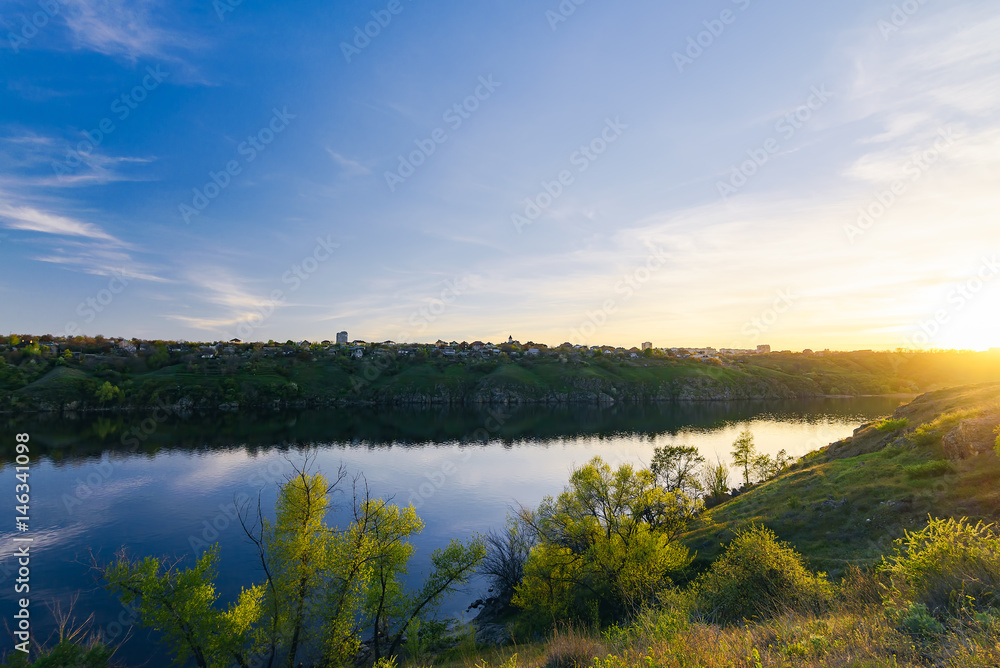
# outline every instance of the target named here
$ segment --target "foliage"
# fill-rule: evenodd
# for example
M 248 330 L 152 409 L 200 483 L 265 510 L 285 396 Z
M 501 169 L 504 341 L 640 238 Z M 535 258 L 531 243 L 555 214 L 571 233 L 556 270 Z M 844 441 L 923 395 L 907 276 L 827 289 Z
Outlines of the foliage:
M 132 562 L 123 553 L 114 564 L 100 568 L 109 588 L 120 596 L 125 603 L 138 605 L 140 624 L 161 630 L 179 665 L 189 662 L 201 667 L 246 666 L 263 656 L 270 667 L 278 660 L 291 667 L 307 652 L 319 656 L 320 665 L 342 665 L 354 659 L 360 646 L 360 636 L 367 628 L 374 638 L 375 660 L 382 657 L 380 641 L 386 639 L 390 656 L 398 652 L 408 627 L 469 579 L 486 553 L 482 540 L 454 541 L 431 555 L 432 571 L 419 589 L 407 592 L 401 582 L 413 549 L 405 540 L 424 526 L 412 507 L 400 508 L 359 490 L 355 479 L 354 520 L 342 531 L 325 523 L 331 494 L 346 477 L 342 468 L 332 484 L 322 475 L 298 469 L 279 488 L 274 522 L 263 519 L 258 503 L 256 521 L 251 526 L 246 505 L 239 514 L 246 532 L 256 546 L 265 581 L 244 590 L 237 601 L 223 611 L 216 606 L 215 582 L 218 547 L 210 548 L 187 570 L 151 557 Z
M 598 457 L 574 471 L 564 492 L 556 498 L 546 497 L 535 512 L 522 508 L 521 519 L 532 532 L 537 542 L 528 559 L 522 584 L 515 590 L 514 603 L 539 620 L 577 619 L 591 622 L 619 617 L 629 609 L 636 609 L 672 583 L 672 578 L 691 562 L 688 550 L 677 543 L 676 538 L 699 507 L 696 502 L 679 492 L 670 492 L 656 484 L 652 473 L 625 465 L 614 470 Z
M 944 625 L 930 613 L 926 605 L 922 603 L 910 603 L 906 608 L 900 611 L 898 617 L 900 626 L 906 633 L 919 638 L 933 638 L 944 633 L 945 629 Z
M 21 652 L 12 652 L 8 659 L 0 664 L 0 668 L 20 668 L 30 666 L 34 668 L 105 668 L 109 667 L 114 651 L 102 643 L 80 644 L 66 638 L 50 649 L 42 650 L 36 658 L 29 664 L 25 654 Z
M 761 454 L 754 456 L 752 464 L 752 468 L 757 478 L 761 480 L 769 479 L 778 475 L 785 471 L 793 459 L 786 454 L 786 452 L 783 448 L 773 458 L 766 454 Z
M 709 465 L 703 470 L 702 477 L 702 484 L 706 494 L 706 501 L 719 502 L 730 494 L 730 470 L 728 466 L 720 461 L 716 461 L 718 463 Z
M 936 617 L 956 616 L 963 612 L 980 611 L 1000 608 L 1000 538 L 994 525 L 980 522 L 974 525 L 964 519 L 931 519 L 922 530 L 906 533 L 904 537 L 896 541 L 894 553 L 883 560 L 882 569 L 888 574 L 890 582 L 886 596 L 887 602 L 901 607 L 911 603 L 922 604 Z
M 732 457 L 734 466 L 743 469 L 744 485 L 750 485 L 750 473 L 754 468 L 759 456 L 756 450 L 752 433 L 748 430 L 744 430 L 738 436 L 733 444 Z
M 815 609 L 821 608 L 831 599 L 833 590 L 823 573 L 814 574 L 807 570 L 800 555 L 786 544 L 779 542 L 775 534 L 765 527 L 755 525 L 737 533 L 724 552 L 695 583 L 698 611 L 708 619 L 721 622 L 737 622 L 744 619 L 772 617 L 787 610 L 800 608 Z
M 124 398 L 124 391 L 120 388 L 112 384 L 108 381 L 105 381 L 97 390 L 95 393 L 95 398 L 102 404 L 113 402 L 121 402 Z
M 681 492 L 693 497 L 702 492 L 701 482 L 698 478 L 698 473 L 705 460 L 696 447 L 690 446 L 675 446 L 655 447 L 650 469 L 658 483 L 670 492 Z
M 159 559 L 150 556 L 140 561 L 131 561 L 122 551 L 114 563 L 103 569 L 102 574 L 110 590 L 117 593 L 125 606 L 137 606 L 140 624 L 162 631 L 164 642 L 173 648 L 176 663 L 180 665 L 193 660 L 198 667 L 229 666 L 234 659 L 243 666 L 247 656 L 258 648 L 258 640 L 247 622 L 260 616 L 261 587 L 244 590 L 239 599 L 224 612 L 216 608 L 217 593 L 214 586 L 218 556 L 217 546 L 205 551 L 193 567 L 181 570 L 176 564 L 166 565 Z
M 909 424 L 909 420 L 905 417 L 896 419 L 886 418 L 875 425 L 875 429 L 881 433 L 892 433 L 906 428 Z

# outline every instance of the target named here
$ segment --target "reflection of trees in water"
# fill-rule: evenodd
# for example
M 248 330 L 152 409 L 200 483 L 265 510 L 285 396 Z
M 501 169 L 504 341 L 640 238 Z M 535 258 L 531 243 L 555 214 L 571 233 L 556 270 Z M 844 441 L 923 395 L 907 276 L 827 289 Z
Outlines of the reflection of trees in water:
M 8 431 L 30 431 L 36 452 L 58 462 L 98 457 L 105 452 L 148 456 L 164 450 L 205 451 L 238 448 L 251 454 L 297 449 L 306 445 L 333 444 L 342 447 L 386 448 L 394 446 L 417 446 L 448 443 L 471 443 L 501 440 L 508 447 L 519 441 L 586 437 L 609 438 L 624 436 L 648 438 L 694 431 L 713 431 L 753 421 L 818 424 L 834 421 L 860 422 L 891 413 L 899 398 L 873 398 L 730 402 L 687 402 L 609 406 L 579 405 L 464 408 L 362 408 L 246 413 L 226 413 L 174 415 L 159 423 L 146 412 L 65 415 L 41 414 L 7 420 Z M 3 454 L 6 459 L 14 455 L 5 444 Z

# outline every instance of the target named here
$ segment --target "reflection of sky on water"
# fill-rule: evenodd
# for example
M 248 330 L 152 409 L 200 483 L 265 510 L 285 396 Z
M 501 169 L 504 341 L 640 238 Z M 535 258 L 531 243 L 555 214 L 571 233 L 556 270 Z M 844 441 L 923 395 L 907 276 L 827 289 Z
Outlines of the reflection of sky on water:
M 260 499 L 266 515 L 272 516 L 277 482 L 302 460 L 302 442 L 289 448 L 284 440 L 269 448 L 173 449 L 150 455 L 105 454 L 88 458 L 35 461 L 31 470 L 32 602 L 36 636 L 43 639 L 53 627 L 44 604 L 58 599 L 65 606 L 74 592 L 83 591 L 75 609 L 80 620 L 94 611 L 97 624 L 109 635 L 116 635 L 113 623 L 123 608 L 100 589 L 89 566 L 91 554 L 107 562 L 124 545 L 132 554 L 190 558 L 193 544 L 219 542 L 222 547 L 217 587 L 223 600 L 230 600 L 248 583 L 262 579 L 255 553 L 233 517 L 233 499 Z M 848 412 L 841 406 L 836 412 L 800 414 L 786 411 L 726 421 L 725 412 L 709 426 L 681 426 L 651 434 L 627 433 L 467 443 L 409 445 L 396 442 L 305 440 L 316 454 L 316 468 L 332 476 L 343 462 L 349 474 L 363 473 L 374 496 L 392 496 L 398 504 L 414 503 L 426 527 L 413 543 L 418 547 L 411 566 L 413 585 L 427 569 L 431 550 L 502 524 L 509 509 L 518 503 L 534 507 L 544 495 L 560 493 L 571 470 L 598 455 L 610 463 L 648 464 L 655 447 L 670 444 L 693 444 L 710 460 L 720 457 L 725 462 L 736 433 L 749 426 L 760 450 L 772 455 L 782 449 L 795 456 L 848 435 L 862 422 L 876 417 L 872 409 Z M 130 666 L 149 659 L 149 667 L 167 666 L 163 652 L 152 652 L 148 633 L 139 629 L 118 655 Z M 0 534 L 0 599 L 12 601 L 15 565 L 10 531 Z M 446 603 L 441 612 L 459 618 L 480 589 Z M 350 502 L 350 481 L 333 500 L 341 509 L 330 517 L 331 523 L 348 521 L 343 505 Z M 13 468 L 7 465 L 0 474 L 0 496 L 13 499 Z

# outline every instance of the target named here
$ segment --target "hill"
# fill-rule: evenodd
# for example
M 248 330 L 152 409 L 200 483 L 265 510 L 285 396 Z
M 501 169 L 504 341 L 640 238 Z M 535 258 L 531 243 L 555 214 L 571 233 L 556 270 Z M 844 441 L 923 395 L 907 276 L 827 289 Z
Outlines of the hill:
M 955 450 L 944 445 L 960 443 L 964 427 L 982 420 L 993 430 L 1000 422 L 1000 382 L 929 392 L 898 408 L 890 420 L 863 425 L 851 436 L 805 456 L 778 477 L 750 487 L 746 492 L 703 513 L 684 539 L 698 554 L 696 566 L 702 567 L 714 560 L 736 531 L 753 523 L 764 524 L 806 556 L 813 568 L 839 576 L 848 564 L 872 564 L 891 549 L 892 541 L 925 524 L 928 517 L 964 517 L 991 522 L 1000 517 L 1000 460 L 992 450 L 958 460 Z

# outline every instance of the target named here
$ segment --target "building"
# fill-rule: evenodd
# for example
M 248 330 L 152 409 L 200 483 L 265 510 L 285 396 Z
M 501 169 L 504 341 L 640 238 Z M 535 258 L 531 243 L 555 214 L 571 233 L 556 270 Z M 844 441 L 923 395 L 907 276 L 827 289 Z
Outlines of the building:
M 348 331 L 337 332 L 336 339 L 336 344 L 348 344 Z
M 644 351 L 653 347 L 651 342 L 643 342 L 641 345 L 641 350 Z
M 770 345 L 758 345 L 756 348 L 756 352 L 759 354 L 771 353 L 771 349 Z

